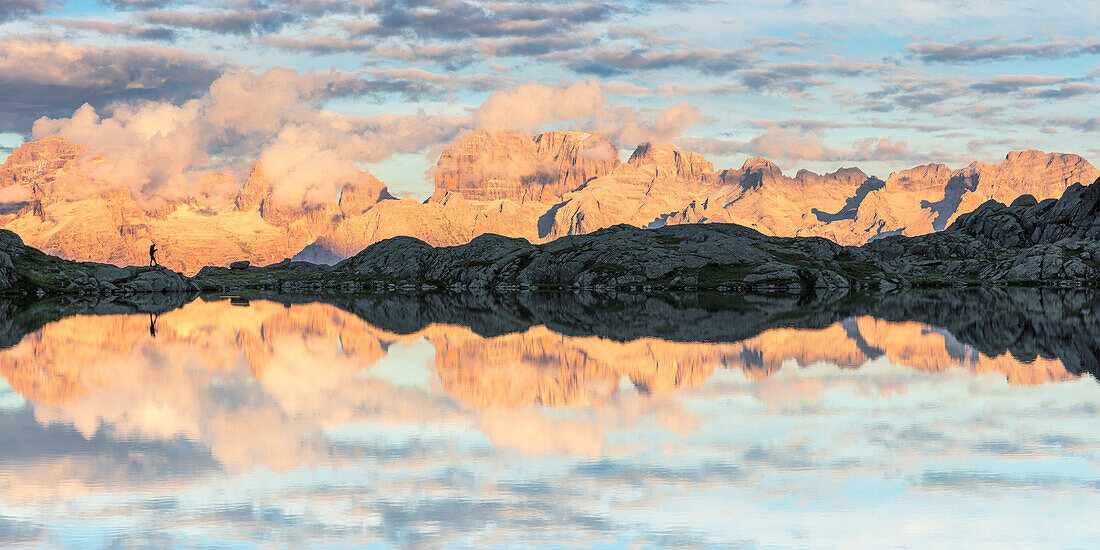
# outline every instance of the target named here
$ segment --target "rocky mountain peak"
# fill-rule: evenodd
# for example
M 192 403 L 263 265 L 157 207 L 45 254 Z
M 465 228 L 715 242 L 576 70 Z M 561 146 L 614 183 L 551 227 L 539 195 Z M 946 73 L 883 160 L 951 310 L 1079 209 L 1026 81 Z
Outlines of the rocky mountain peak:
M 343 186 L 338 202 L 341 213 L 345 216 L 354 216 L 362 213 L 372 206 L 380 201 L 394 198 L 388 191 L 387 187 L 379 180 L 369 173 L 360 172 L 360 178 L 356 181 Z
M 838 179 L 864 182 L 870 177 L 861 169 L 854 167 L 846 167 L 844 168 L 840 168 L 824 176 L 828 179 Z
M 57 136 L 51 136 L 39 140 L 25 143 L 14 149 L 0 167 L 0 187 L 6 187 L 12 185 L 21 185 L 35 180 L 38 176 L 45 175 L 58 170 L 78 158 L 86 151 L 85 147 L 76 144 Z
M 1054 155 L 1045 153 L 1043 151 L 1033 150 L 1020 150 L 1016 151 L 1011 151 L 1006 155 L 1005 160 L 1011 162 L 1028 162 L 1043 158 L 1048 158 Z
M 531 136 L 512 131 L 485 132 L 479 130 L 464 137 L 444 149 L 435 167 L 435 193 L 430 201 L 438 202 L 448 193 L 457 193 L 470 200 L 546 201 L 581 186 L 588 180 L 608 173 L 619 165 L 617 149 L 600 133 L 553 131 Z
M 371 174 L 360 171 L 356 180 L 344 185 L 335 204 L 326 204 L 310 207 L 291 205 L 276 205 L 272 200 L 274 184 L 266 174 L 260 161 L 256 161 L 251 166 L 249 177 L 237 194 L 234 203 L 235 210 L 243 212 L 259 210 L 262 219 L 288 224 L 299 218 L 308 215 L 319 219 L 325 217 L 315 212 L 326 211 L 335 206 L 339 207 L 340 215 L 358 215 L 379 201 L 393 198 L 384 184 Z
M 688 181 L 702 181 L 715 174 L 713 164 L 705 159 L 702 155 L 694 152 L 685 152 L 670 144 L 657 146 L 651 143 L 645 143 L 638 146 L 630 157 L 628 164 L 635 167 L 655 166 L 658 178 L 677 179 Z
M 536 135 L 533 139 L 538 157 L 544 161 L 557 166 L 559 186 L 572 190 L 584 184 L 589 180 L 609 173 L 620 165 L 618 151 L 612 143 L 599 132 L 574 132 L 552 131 Z
M 755 172 L 759 172 L 771 176 L 782 176 L 782 172 L 780 168 L 771 161 L 763 157 L 753 157 L 746 160 L 741 169 L 746 172 L 752 171 Z
M 1035 150 L 1028 150 L 1024 151 L 1013 151 L 1007 154 L 1004 161 L 994 167 L 983 163 L 983 167 L 999 169 L 1005 171 L 1020 171 L 1039 168 L 1045 168 L 1051 170 L 1058 170 L 1071 171 L 1092 168 L 1086 160 L 1076 154 L 1056 153 L 1047 153 Z M 1088 184 L 1092 179 L 1086 181 L 1074 182 Z
M 254 161 L 251 166 L 249 175 L 244 185 L 237 194 L 234 203 L 236 210 L 241 211 L 250 211 L 259 208 L 262 202 L 271 193 L 271 185 L 265 176 L 261 165 L 259 161 Z
M 907 189 L 921 189 L 931 187 L 943 187 L 952 176 L 953 171 L 944 164 L 930 163 L 892 173 L 887 179 L 887 185 L 892 188 Z

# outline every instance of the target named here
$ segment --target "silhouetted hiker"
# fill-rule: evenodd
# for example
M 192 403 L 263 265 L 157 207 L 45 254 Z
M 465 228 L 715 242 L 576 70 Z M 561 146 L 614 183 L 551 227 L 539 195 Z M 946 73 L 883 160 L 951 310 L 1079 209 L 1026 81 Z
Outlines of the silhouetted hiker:
M 150 266 L 159 266 L 156 260 L 156 244 L 152 243 L 149 248 Z

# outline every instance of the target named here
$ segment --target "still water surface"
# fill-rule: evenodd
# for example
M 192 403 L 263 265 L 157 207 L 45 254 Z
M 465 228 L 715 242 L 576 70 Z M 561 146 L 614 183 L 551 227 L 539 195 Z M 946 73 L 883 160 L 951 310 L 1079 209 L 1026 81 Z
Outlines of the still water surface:
M 1100 390 L 1088 359 L 1098 346 L 1088 297 L 1031 294 L 965 312 L 940 311 L 960 296 L 921 298 L 921 305 L 876 310 L 877 306 L 772 304 L 717 308 L 703 299 L 686 304 L 654 300 L 605 305 L 597 297 L 534 303 L 282 303 L 272 300 L 199 299 L 180 306 L 62 307 L 55 320 L 28 322 L 36 306 L 8 307 L 6 347 L 0 354 L 0 547 L 409 548 L 565 547 L 804 548 L 1100 548 Z

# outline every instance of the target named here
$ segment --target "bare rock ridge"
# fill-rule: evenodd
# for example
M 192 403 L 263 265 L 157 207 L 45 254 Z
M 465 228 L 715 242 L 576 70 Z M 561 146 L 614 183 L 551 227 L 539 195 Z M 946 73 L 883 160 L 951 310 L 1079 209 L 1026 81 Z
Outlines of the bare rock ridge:
M 939 231 L 990 199 L 1006 203 L 1025 193 L 1042 200 L 1059 197 L 1071 184 L 1092 182 L 1100 172 L 1078 155 L 1028 151 L 1011 153 L 998 165 L 975 163 L 956 171 L 936 163 L 897 172 L 882 180 L 851 167 L 820 175 L 804 170 L 790 178 L 766 158 L 749 158 L 740 169 L 717 170 L 699 154 L 664 145 L 643 144 L 622 164 L 613 144 L 598 133 L 555 131 L 529 136 L 513 132 L 478 132 L 464 136 L 444 150 L 434 170 L 435 192 L 427 202 L 393 198 L 383 183 L 365 172 L 327 202 L 305 205 L 288 203 L 260 163 L 255 163 L 245 181 L 238 185 L 230 174 L 212 173 L 196 184 L 188 201 L 153 201 L 93 181 L 89 167 L 98 162 L 83 147 L 53 136 L 18 147 L 0 167 L 0 227 L 17 233 L 30 245 L 63 258 L 128 265 L 145 265 L 149 242 L 157 242 L 164 266 L 191 275 L 202 267 L 246 259 L 259 266 L 292 257 L 314 243 L 341 258 L 348 258 L 374 243 L 396 236 L 414 237 L 434 246 L 457 246 L 489 232 L 539 243 L 622 224 L 645 228 L 700 223 L 734 223 L 774 237 L 821 236 L 843 245 L 859 245 L 891 235 L 919 235 Z
M 566 236 L 544 244 L 486 233 L 461 246 L 437 247 L 411 237 L 396 237 L 373 244 L 354 256 L 331 267 L 287 261 L 261 268 L 233 271 L 217 267 L 204 267 L 195 279 L 200 286 L 213 290 L 256 290 L 306 292 L 317 290 L 366 291 L 400 287 L 435 289 L 571 287 L 580 289 L 655 290 L 675 288 L 749 292 L 802 292 L 813 288 L 850 290 L 967 284 L 1050 284 L 1097 285 L 1100 280 L 1100 179 L 1088 187 L 1075 183 L 1059 198 L 1037 202 L 1027 194 L 1007 205 L 992 200 L 960 218 L 945 231 L 913 237 L 891 236 L 857 247 L 845 247 L 819 237 L 773 237 L 736 224 L 688 224 L 645 229 L 623 224 L 581 235 Z

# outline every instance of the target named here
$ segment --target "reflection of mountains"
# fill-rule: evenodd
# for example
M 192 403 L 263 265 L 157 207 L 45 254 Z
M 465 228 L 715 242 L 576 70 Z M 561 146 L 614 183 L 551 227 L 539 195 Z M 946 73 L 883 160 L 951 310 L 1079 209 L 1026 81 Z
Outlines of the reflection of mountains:
M 705 381 L 716 368 L 742 369 L 750 378 L 764 379 L 789 361 L 803 366 L 823 361 L 853 368 L 882 355 L 895 363 L 931 372 L 959 365 L 978 373 L 999 373 L 1013 383 L 1030 384 L 1067 379 L 1084 372 L 1096 373 L 1099 322 L 1091 313 L 1094 295 L 1085 292 L 1031 290 L 913 293 L 874 298 L 768 299 L 695 294 L 676 299 L 632 296 L 602 297 L 564 293 L 465 296 L 436 294 L 373 296 L 326 303 L 283 304 L 255 299 L 246 309 L 224 301 L 197 301 L 152 317 L 148 304 L 38 303 L 4 310 L 5 343 L 17 342 L 20 330 L 33 330 L 52 315 L 88 312 L 51 322 L 0 354 L 0 371 L 14 389 L 31 400 L 59 404 L 127 379 L 126 386 L 182 384 L 195 373 L 247 367 L 263 385 L 296 386 L 294 402 L 324 399 L 320 392 L 309 398 L 311 384 L 334 392 L 348 381 L 322 384 L 315 372 L 332 368 L 337 355 L 347 377 L 380 361 L 391 343 L 425 338 L 435 347 L 435 369 L 443 389 L 463 402 L 476 407 L 521 405 L 580 406 L 602 402 L 615 393 L 625 378 L 643 392 L 666 392 Z M 140 314 L 102 316 L 129 309 Z

